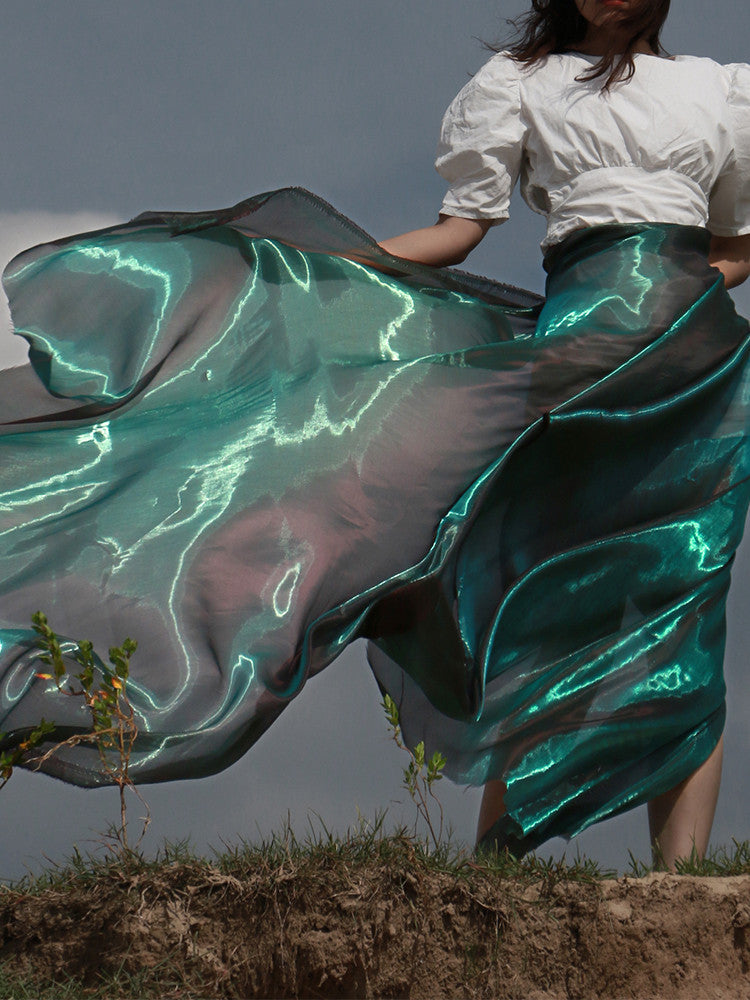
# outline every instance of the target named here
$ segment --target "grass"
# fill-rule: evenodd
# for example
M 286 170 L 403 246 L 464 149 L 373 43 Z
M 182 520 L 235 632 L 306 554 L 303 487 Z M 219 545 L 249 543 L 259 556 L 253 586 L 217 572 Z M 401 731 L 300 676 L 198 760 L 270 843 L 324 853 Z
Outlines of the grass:
M 60 979 L 48 984 L 32 981 L 21 975 L 6 974 L 0 967 L 0 1000 L 85 1000 L 112 1000 L 116 997 L 134 1000 L 206 1000 L 211 997 L 211 992 L 196 992 L 195 988 L 186 986 L 180 970 L 171 969 L 169 959 L 159 965 L 134 975 L 122 970 L 107 976 L 101 976 L 100 981 L 93 985 L 86 985 L 76 978 Z
M 590 883 L 619 877 L 617 871 L 601 867 L 595 860 L 577 854 L 572 860 L 547 858 L 531 853 L 519 859 L 506 852 L 470 853 L 465 846 L 454 844 L 449 834 L 435 850 L 406 827 L 389 834 L 384 833 L 385 814 L 380 814 L 374 822 L 361 821 L 357 827 L 341 835 L 331 832 L 322 821 L 301 840 L 288 826 L 261 841 L 222 845 L 208 857 L 194 853 L 188 839 L 166 843 L 150 858 L 138 850 L 109 850 L 103 854 L 84 854 L 77 849 L 64 863 L 51 865 L 38 874 L 28 874 L 15 881 L 0 882 L 0 900 L 4 891 L 32 896 L 50 890 L 60 890 L 73 884 L 79 887 L 105 880 L 121 880 L 160 872 L 175 865 L 215 871 L 241 880 L 283 870 L 287 875 L 299 868 L 324 870 L 339 865 L 354 867 L 375 863 L 441 872 L 462 879 L 481 873 L 501 881 L 555 884 L 566 881 Z M 711 849 L 703 860 L 694 855 L 677 862 L 679 875 L 717 877 L 750 875 L 750 841 L 733 841 L 731 847 L 722 846 Z M 641 878 L 661 869 L 657 865 L 644 863 L 631 854 L 627 877 Z
M 595 860 L 578 856 L 571 860 L 539 857 L 533 853 L 519 859 L 506 852 L 486 852 L 476 855 L 447 837 L 435 848 L 413 834 L 413 829 L 403 827 L 389 834 L 384 833 L 384 814 L 377 817 L 374 823 L 363 822 L 343 835 L 334 834 L 322 823 L 300 840 L 288 826 L 261 841 L 225 844 L 208 857 L 194 853 L 188 841 L 166 842 L 152 858 L 137 850 L 111 850 L 103 854 L 84 854 L 77 849 L 64 863 L 51 865 L 38 874 L 28 874 L 17 880 L 5 883 L 5 891 L 29 895 L 112 880 L 127 881 L 136 876 L 155 875 L 171 867 L 182 866 L 216 872 L 240 880 L 281 871 L 286 876 L 298 870 L 325 872 L 332 867 L 356 867 L 377 864 L 389 867 L 417 868 L 423 871 L 440 872 L 463 880 L 479 873 L 503 881 L 518 883 L 575 881 L 589 883 L 618 877 L 616 871 L 602 868 Z M 0 883 L 0 900 L 4 887 Z
M 690 856 L 677 861 L 675 866 L 677 875 L 700 877 L 730 877 L 750 874 L 750 841 L 739 842 L 734 839 L 731 847 L 721 846 L 713 848 L 702 859 L 693 851 Z M 637 859 L 630 853 L 630 870 L 627 874 L 633 877 L 643 877 L 661 869 L 660 865 L 646 864 Z

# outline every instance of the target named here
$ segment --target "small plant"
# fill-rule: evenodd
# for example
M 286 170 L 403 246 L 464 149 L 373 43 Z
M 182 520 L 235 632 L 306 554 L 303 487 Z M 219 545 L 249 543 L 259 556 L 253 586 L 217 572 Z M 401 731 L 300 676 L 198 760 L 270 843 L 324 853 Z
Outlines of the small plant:
M 435 850 L 439 847 L 442 838 L 444 819 L 442 805 L 433 790 L 433 785 L 444 777 L 442 772 L 447 760 L 441 752 L 435 751 L 430 758 L 426 761 L 424 742 L 420 741 L 413 750 L 406 745 L 402 737 L 398 708 L 393 699 L 386 693 L 383 698 L 382 704 L 391 732 L 392 737 L 397 746 L 409 755 L 409 762 L 403 773 L 403 786 L 408 792 L 417 809 L 418 816 L 422 817 L 429 831 Z M 430 799 L 437 804 L 439 819 L 436 830 L 431 811 Z
M 55 726 L 43 719 L 18 746 L 0 756 L 0 789 L 7 782 L 15 766 L 22 764 L 38 769 L 52 756 L 63 748 L 88 743 L 96 745 L 103 775 L 118 788 L 120 804 L 120 826 L 113 828 L 113 837 L 127 853 L 130 849 L 127 830 L 126 790 L 130 789 L 146 805 L 129 774 L 130 756 L 138 732 L 133 709 L 127 694 L 131 658 L 137 647 L 136 642 L 127 638 L 120 647 L 112 647 L 109 651 L 110 669 L 102 668 L 90 641 L 83 640 L 64 649 L 43 612 L 36 612 L 32 617 L 32 625 L 38 637 L 37 643 L 42 652 L 40 659 L 52 672 L 40 672 L 35 675 L 39 680 L 54 681 L 58 694 L 82 700 L 89 712 L 91 723 L 90 730 L 74 734 L 57 743 L 40 756 L 31 754 L 55 730 Z M 66 655 L 82 668 L 70 675 L 65 659 Z M 147 805 L 143 828 L 136 845 L 140 844 L 149 822 Z
M 29 760 L 31 752 L 45 740 L 46 736 L 50 735 L 55 729 L 55 725 L 42 718 L 39 724 L 15 747 L 11 750 L 0 753 L 0 790 L 4 787 L 12 775 L 14 768 Z M 0 739 L 5 735 L 0 732 Z

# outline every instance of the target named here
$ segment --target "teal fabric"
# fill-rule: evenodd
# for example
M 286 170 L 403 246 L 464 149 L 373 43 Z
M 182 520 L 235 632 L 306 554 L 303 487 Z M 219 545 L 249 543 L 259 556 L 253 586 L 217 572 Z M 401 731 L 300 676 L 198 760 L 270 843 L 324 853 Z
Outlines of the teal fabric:
M 14 259 L 3 277 L 17 331 L 29 341 L 31 367 L 0 372 L 0 727 L 9 746 L 43 715 L 57 724 L 57 737 L 82 729 L 80 710 L 42 678 L 29 620 L 41 608 L 61 634 L 106 648 L 130 635 L 139 641 L 130 689 L 140 731 L 130 769 L 138 782 L 201 776 L 224 768 L 247 750 L 314 674 L 357 637 L 367 637 L 375 677 L 399 704 L 406 740 L 444 752 L 449 776 L 466 783 L 506 780 L 508 813 L 490 835 L 519 851 L 642 802 L 685 778 L 715 747 L 724 719 L 724 608 L 730 568 L 748 507 L 748 330 L 708 260 L 705 230 L 664 225 L 598 227 L 573 235 L 548 258 L 547 300 L 482 278 L 412 265 L 385 255 L 366 234 L 310 193 L 286 188 L 216 213 L 148 213 L 124 225 L 34 248 Z M 95 750 L 86 744 L 51 755 L 43 769 L 78 785 L 102 783 Z

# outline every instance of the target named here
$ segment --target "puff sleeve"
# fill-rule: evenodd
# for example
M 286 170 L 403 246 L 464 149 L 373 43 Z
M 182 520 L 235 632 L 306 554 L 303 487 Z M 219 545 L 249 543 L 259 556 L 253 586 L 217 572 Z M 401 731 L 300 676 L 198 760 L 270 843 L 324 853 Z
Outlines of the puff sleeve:
M 450 183 L 440 213 L 452 216 L 501 222 L 507 219 L 510 196 L 521 169 L 525 129 L 522 119 L 519 70 L 517 63 L 505 53 L 500 53 L 487 62 L 454 99 L 444 116 L 435 166 L 439 174 Z
M 733 151 L 723 166 L 711 192 L 709 207 L 708 229 L 716 236 L 736 236 L 750 234 L 750 64 L 731 64 L 724 67 L 729 74 L 729 90 L 727 96 Z

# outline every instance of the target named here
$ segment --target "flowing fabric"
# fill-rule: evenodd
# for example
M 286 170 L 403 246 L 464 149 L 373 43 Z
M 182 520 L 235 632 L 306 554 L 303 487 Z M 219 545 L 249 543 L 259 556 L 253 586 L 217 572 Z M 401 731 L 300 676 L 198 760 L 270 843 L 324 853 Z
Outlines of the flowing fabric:
M 464 784 L 504 779 L 508 812 L 491 834 L 519 852 L 557 834 L 568 835 L 677 784 L 709 756 L 723 728 L 724 597 L 749 498 L 747 323 L 736 315 L 720 274 L 707 264 L 707 231 L 659 224 L 602 226 L 573 235 L 548 258 L 547 298 L 454 271 L 428 269 L 389 257 L 360 229 L 308 192 L 286 188 L 213 214 L 144 214 L 128 224 L 30 249 L 10 263 L 4 279 L 17 331 L 29 341 L 31 366 L 0 372 L 0 728 L 10 746 L 44 716 L 58 726 L 49 743 L 86 728 L 80 707 L 42 678 L 30 615 L 41 608 L 75 654 L 75 639 L 91 638 L 98 649 L 137 638 L 129 691 L 140 728 L 130 772 L 139 783 L 205 775 L 226 767 L 251 746 L 314 674 L 357 637 L 368 637 L 374 675 L 399 704 L 405 737 L 446 755 L 446 773 Z M 104 782 L 95 748 L 83 743 L 49 756 L 44 771 L 89 787 Z

